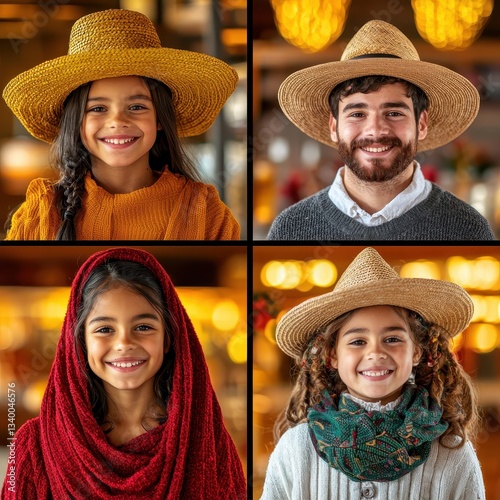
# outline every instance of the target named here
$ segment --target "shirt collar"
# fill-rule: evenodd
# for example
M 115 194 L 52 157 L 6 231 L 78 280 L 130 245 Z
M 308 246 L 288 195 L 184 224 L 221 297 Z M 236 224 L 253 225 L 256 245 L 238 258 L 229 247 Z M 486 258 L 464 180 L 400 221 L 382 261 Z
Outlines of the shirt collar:
M 402 215 L 418 204 L 425 200 L 431 192 L 432 184 L 424 178 L 420 165 L 417 161 L 414 161 L 415 168 L 411 182 L 407 188 L 400 193 L 384 207 L 379 211 L 373 214 L 369 214 L 364 210 L 353 200 L 349 196 L 345 188 L 343 181 L 343 174 L 345 167 L 340 168 L 329 191 L 329 197 L 338 209 L 350 217 L 368 226 L 376 226 L 394 219 Z

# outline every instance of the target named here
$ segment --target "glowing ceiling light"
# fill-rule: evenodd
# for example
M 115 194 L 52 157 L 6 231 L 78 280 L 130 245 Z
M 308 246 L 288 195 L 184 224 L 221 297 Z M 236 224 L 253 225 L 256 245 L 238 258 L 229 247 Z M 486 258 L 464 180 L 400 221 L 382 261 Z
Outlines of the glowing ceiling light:
M 427 41 L 435 47 L 442 50 L 462 50 L 468 47 L 478 38 L 488 19 L 493 9 L 493 0 L 412 0 L 412 5 L 415 15 L 415 24 L 420 35 Z
M 338 38 L 343 32 L 350 5 L 351 0 L 271 0 L 271 4 L 274 10 L 276 26 L 285 40 L 307 52 L 317 52 L 324 49 Z

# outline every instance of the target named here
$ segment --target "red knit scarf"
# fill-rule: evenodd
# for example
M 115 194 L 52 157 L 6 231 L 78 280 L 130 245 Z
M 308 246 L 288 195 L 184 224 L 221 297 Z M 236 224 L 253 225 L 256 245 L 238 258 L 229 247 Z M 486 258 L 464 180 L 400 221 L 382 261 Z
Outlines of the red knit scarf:
M 16 493 L 9 492 L 5 482 L 2 493 L 2 498 L 44 499 L 48 498 L 65 499 L 73 498 L 110 499 L 242 499 L 246 498 L 245 482 L 241 464 L 234 445 L 224 425 L 219 405 L 213 390 L 203 352 L 191 322 L 167 274 L 154 257 L 144 251 L 118 248 L 95 253 L 82 266 L 73 282 L 68 309 L 41 408 L 40 416 L 26 423 L 17 433 L 16 458 Z M 74 346 L 72 326 L 75 322 L 82 289 L 91 271 L 109 259 L 118 259 L 138 262 L 148 267 L 161 283 L 169 310 L 179 325 L 179 336 L 174 339 L 175 359 L 172 391 L 167 407 L 167 419 L 165 423 L 119 447 L 109 444 L 91 411 L 86 380 L 78 365 Z

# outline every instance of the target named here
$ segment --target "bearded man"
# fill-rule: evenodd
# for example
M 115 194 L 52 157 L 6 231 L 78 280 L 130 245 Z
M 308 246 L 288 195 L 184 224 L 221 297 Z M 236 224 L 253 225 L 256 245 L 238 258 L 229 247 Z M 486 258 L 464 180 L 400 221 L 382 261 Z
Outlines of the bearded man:
M 479 111 L 479 94 L 470 81 L 445 67 L 421 61 L 412 43 L 395 27 L 382 21 L 371 21 L 360 29 L 347 46 L 340 61 L 307 68 L 294 73 L 284 81 L 279 90 L 279 102 L 287 117 L 304 132 L 318 141 L 337 148 L 345 166 L 339 170 L 332 185 L 286 209 L 275 219 L 267 236 L 269 240 L 337 241 L 354 240 L 417 240 L 440 241 L 469 240 L 495 240 L 494 235 L 486 219 L 469 205 L 425 179 L 415 158 L 417 152 L 434 149 L 453 140 L 469 127 Z

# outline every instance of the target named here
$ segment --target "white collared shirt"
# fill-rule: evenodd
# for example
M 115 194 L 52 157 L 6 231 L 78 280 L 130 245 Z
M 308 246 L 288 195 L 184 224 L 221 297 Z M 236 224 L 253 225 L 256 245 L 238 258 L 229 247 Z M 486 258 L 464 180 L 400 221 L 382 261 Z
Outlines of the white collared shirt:
M 378 411 L 384 413 L 388 411 L 392 410 L 402 401 L 403 395 L 400 396 L 395 400 L 384 405 L 380 401 L 376 402 L 368 402 L 360 399 L 353 396 L 347 392 L 343 392 L 342 394 L 356 403 L 366 411 Z
M 379 211 L 373 214 L 369 214 L 364 210 L 353 200 L 349 196 L 345 188 L 343 181 L 343 172 L 345 167 L 340 168 L 337 173 L 333 183 L 329 190 L 329 197 L 339 210 L 354 219 L 367 226 L 377 226 L 401 216 L 412 208 L 426 199 L 429 195 L 432 189 L 432 183 L 424 178 L 420 165 L 416 160 L 415 163 L 415 168 L 412 180 L 409 186 L 399 194 L 384 207 Z

